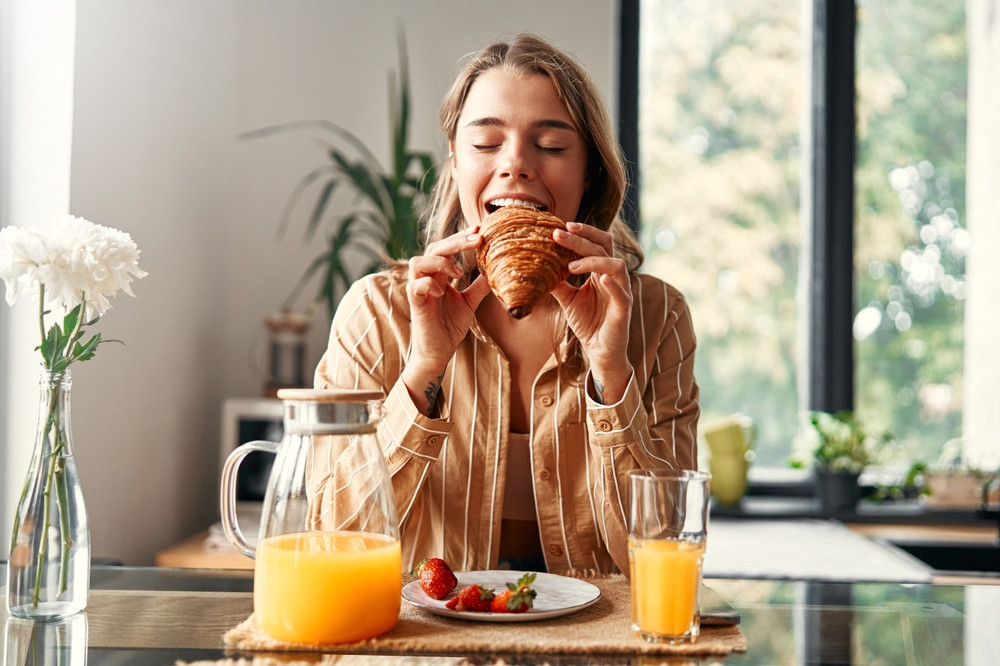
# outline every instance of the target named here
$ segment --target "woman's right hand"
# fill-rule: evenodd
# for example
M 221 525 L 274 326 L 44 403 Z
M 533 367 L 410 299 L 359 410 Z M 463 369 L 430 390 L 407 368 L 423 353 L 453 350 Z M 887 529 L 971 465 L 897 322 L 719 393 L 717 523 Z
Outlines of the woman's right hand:
M 490 290 L 485 277 L 481 275 L 465 290 L 459 291 L 452 286 L 451 280 L 461 277 L 462 269 L 452 260 L 456 254 L 477 248 L 482 240 L 477 228 L 474 232 L 463 231 L 428 245 L 424 254 L 409 260 L 406 290 L 411 312 L 411 338 L 409 356 L 402 377 L 418 409 L 427 415 L 433 406 L 445 368 L 471 327 L 477 307 Z

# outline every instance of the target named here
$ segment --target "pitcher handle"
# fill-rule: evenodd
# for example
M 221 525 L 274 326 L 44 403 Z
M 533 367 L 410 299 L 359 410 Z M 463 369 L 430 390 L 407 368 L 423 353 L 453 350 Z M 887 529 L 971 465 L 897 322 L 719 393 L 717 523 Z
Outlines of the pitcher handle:
M 251 558 L 255 558 L 255 550 L 248 542 L 239 527 L 236 508 L 238 487 L 237 480 L 237 474 L 238 468 L 243 459 L 250 453 L 256 451 L 270 452 L 276 454 L 280 445 L 275 442 L 259 440 L 246 443 L 238 447 L 228 456 L 222 471 L 220 498 L 221 516 L 224 531 L 229 541 L 242 553 Z

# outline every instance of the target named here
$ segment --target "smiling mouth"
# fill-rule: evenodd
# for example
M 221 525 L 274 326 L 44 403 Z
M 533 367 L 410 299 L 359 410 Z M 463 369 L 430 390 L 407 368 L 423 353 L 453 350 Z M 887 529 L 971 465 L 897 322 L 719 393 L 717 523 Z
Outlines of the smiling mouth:
M 486 207 L 487 213 L 490 214 L 503 207 L 512 205 L 516 205 L 534 208 L 541 211 L 546 211 L 547 207 L 541 204 L 513 198 L 499 198 L 487 202 Z

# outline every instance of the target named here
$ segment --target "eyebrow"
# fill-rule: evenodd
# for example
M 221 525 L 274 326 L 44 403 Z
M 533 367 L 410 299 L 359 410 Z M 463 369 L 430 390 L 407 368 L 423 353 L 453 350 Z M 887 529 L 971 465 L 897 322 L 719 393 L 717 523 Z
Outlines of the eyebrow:
M 543 119 L 536 122 L 533 126 L 537 128 L 550 128 L 566 130 L 576 133 L 577 131 L 575 127 L 565 121 L 554 119 Z M 467 123 L 466 127 L 501 127 L 506 125 L 499 117 L 483 117 L 474 119 Z

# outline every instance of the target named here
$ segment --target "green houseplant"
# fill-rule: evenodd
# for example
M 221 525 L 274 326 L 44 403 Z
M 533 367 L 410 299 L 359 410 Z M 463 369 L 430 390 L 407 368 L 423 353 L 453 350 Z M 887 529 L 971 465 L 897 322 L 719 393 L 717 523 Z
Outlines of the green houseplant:
M 279 235 L 286 232 L 299 202 L 308 194 L 315 192 L 304 234 L 307 241 L 312 241 L 321 230 L 325 232 L 325 247 L 307 267 L 283 306 L 287 310 L 295 302 L 303 288 L 319 275 L 319 288 L 312 303 L 325 303 L 332 315 L 340 296 L 353 281 L 384 266 L 388 261 L 412 256 L 419 248 L 419 222 L 436 179 L 435 160 L 430 153 L 411 150 L 409 146 L 410 99 L 405 37 L 399 32 L 399 73 L 389 72 L 391 152 L 389 167 L 385 167 L 356 135 L 336 123 L 325 120 L 302 121 L 273 126 L 246 133 L 243 138 L 257 138 L 290 131 L 318 129 L 333 137 L 324 146 L 327 162 L 311 170 L 297 183 L 286 204 L 279 223 Z
M 881 455 L 894 439 L 887 433 L 873 434 L 852 410 L 842 410 L 834 413 L 813 410 L 809 415 L 809 420 L 815 439 L 815 445 L 811 453 L 816 482 L 817 495 L 824 513 L 833 514 L 853 508 L 862 495 L 858 480 L 865 468 L 879 460 Z
M 834 472 L 860 473 L 868 466 L 877 460 L 886 445 L 892 441 L 892 437 L 886 433 L 875 435 L 870 432 L 853 411 L 843 410 L 833 413 L 818 411 L 812 412 L 809 417 L 810 424 L 818 436 L 818 441 L 813 453 L 813 461 L 816 468 Z

